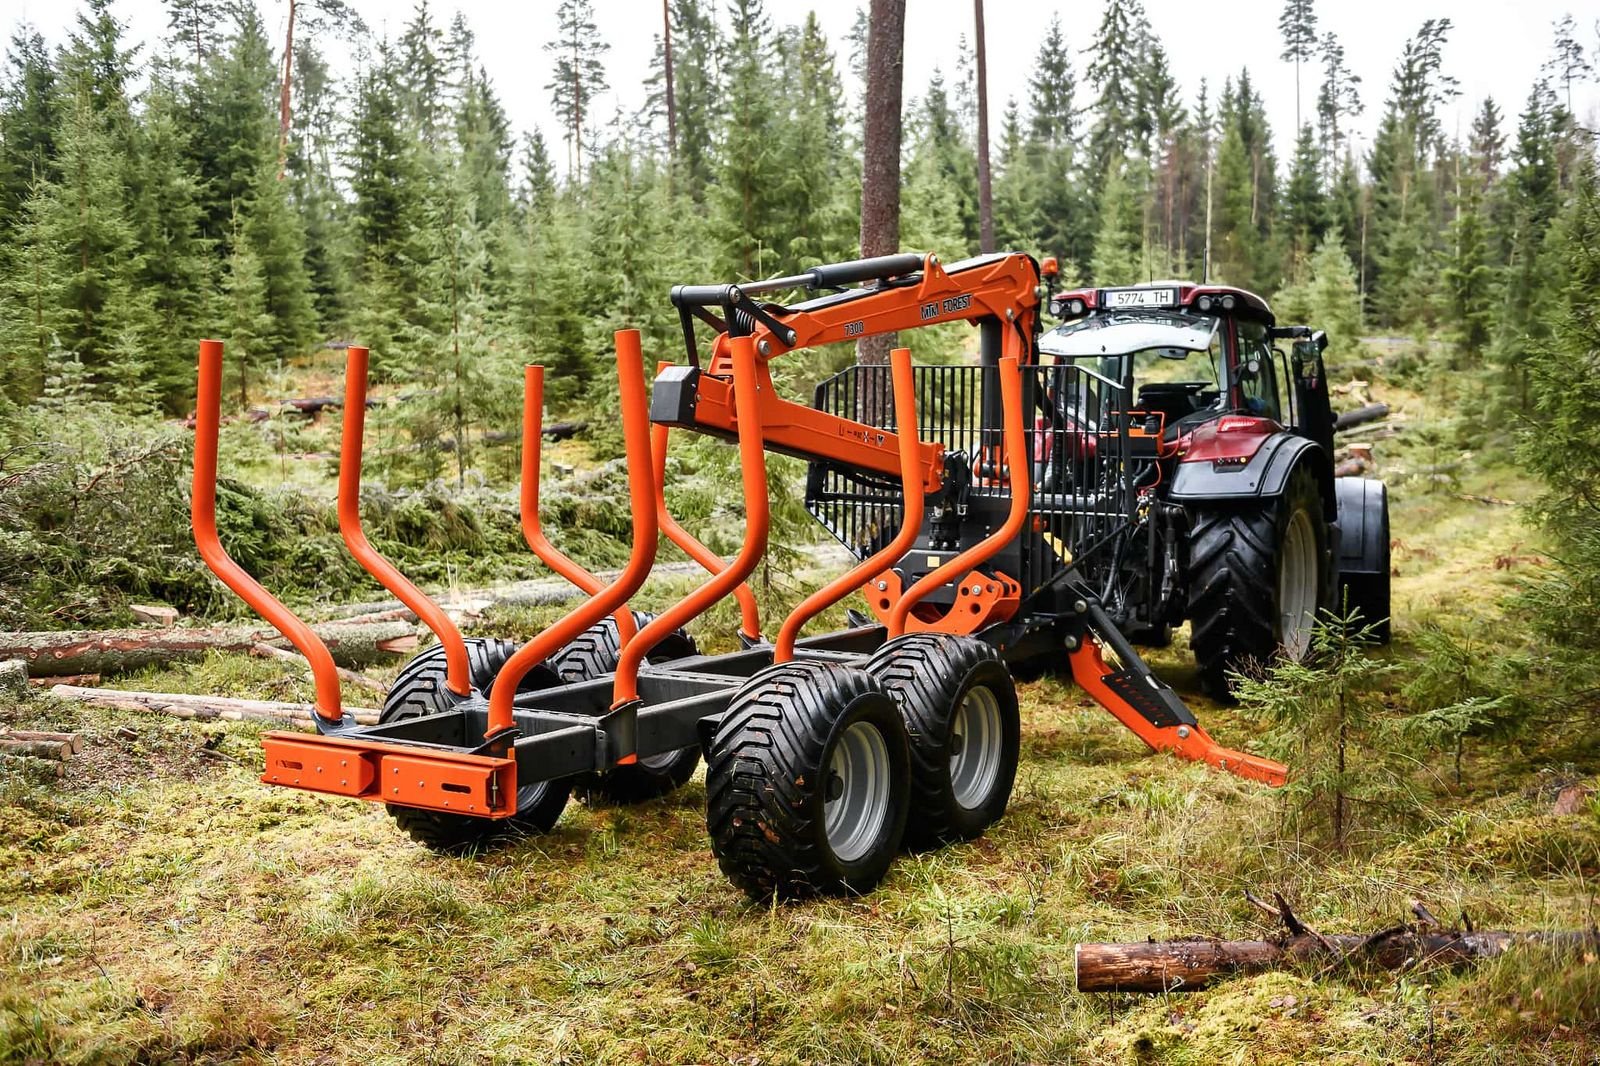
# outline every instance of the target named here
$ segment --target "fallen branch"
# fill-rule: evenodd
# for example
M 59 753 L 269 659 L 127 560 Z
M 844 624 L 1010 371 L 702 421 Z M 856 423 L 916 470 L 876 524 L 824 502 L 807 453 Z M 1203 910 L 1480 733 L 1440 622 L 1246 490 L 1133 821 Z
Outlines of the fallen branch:
M 310 704 L 275 701 L 250 700 L 217 696 L 148 692 L 60 685 L 46 691 L 54 697 L 92 705 L 119 709 L 156 712 L 187 719 L 209 719 L 314 725 L 316 712 Z M 345 711 L 353 715 L 359 725 L 377 724 L 379 712 L 375 709 L 346 707 Z
M 196 659 L 211 651 L 249 652 L 258 643 L 284 644 L 277 631 L 258 628 L 219 629 L 177 628 L 160 630 L 0 632 L 0 658 L 25 661 L 29 674 L 33 677 L 126 672 L 149 665 Z M 417 649 L 420 641 L 412 625 L 402 621 L 313 626 L 340 666 L 357 667 Z
M 1519 505 L 1517 501 L 1484 495 L 1465 493 L 1456 493 L 1457 498 L 1473 502 L 1496 506 L 1514 507 Z
M 1285 925 L 1286 935 L 1274 940 L 1241 940 L 1193 939 L 1131 943 L 1079 943 L 1075 949 L 1076 988 L 1082 992 L 1166 992 L 1198 990 L 1225 978 L 1291 966 L 1318 967 L 1319 978 L 1343 965 L 1364 965 L 1394 971 L 1433 965 L 1455 967 L 1493 958 L 1519 945 L 1533 944 L 1584 952 L 1600 951 L 1600 931 L 1475 931 L 1463 913 L 1461 931 L 1441 930 L 1437 919 L 1419 901 L 1411 901 L 1417 924 L 1403 923 L 1368 934 L 1321 934 L 1304 926 L 1279 894 L 1274 906 L 1245 891 L 1246 901 Z

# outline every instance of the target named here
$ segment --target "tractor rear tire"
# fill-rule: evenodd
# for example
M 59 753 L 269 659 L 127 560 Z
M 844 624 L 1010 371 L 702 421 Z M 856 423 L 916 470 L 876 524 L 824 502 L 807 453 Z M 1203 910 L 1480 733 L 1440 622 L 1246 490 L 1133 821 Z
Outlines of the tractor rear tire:
M 917 633 L 891 640 L 870 657 L 864 668 L 897 699 L 909 736 L 911 764 L 911 806 L 905 838 L 912 848 L 931 848 L 955 841 L 975 839 L 1003 815 L 1008 804 L 1019 759 L 1020 720 L 1014 679 L 996 650 L 982 640 L 939 633 Z
M 882 880 L 903 842 L 910 797 L 910 759 L 905 727 L 895 701 L 866 670 L 837 663 L 790 661 L 755 675 L 739 689 L 718 723 L 707 753 L 707 825 L 713 850 L 725 875 L 752 900 L 867 893 Z
M 581 801 L 593 805 L 630 805 L 645 802 L 670 793 L 687 782 L 698 767 L 700 756 L 698 744 L 640 759 L 635 763 L 615 767 L 579 782 L 574 790 Z M 551 665 L 564 685 L 590 680 L 615 672 L 621 651 L 615 619 L 609 616 L 579 635 L 551 660 Z M 679 629 L 665 636 L 652 650 L 647 658 L 650 663 L 661 663 L 698 654 L 697 645 L 686 631 Z M 633 616 L 640 630 L 655 619 L 650 613 L 635 611 Z
M 434 851 L 453 855 L 468 854 L 515 834 L 547 833 L 559 818 L 569 798 L 570 782 L 548 781 L 518 786 L 517 814 L 509 819 L 489 819 L 394 805 L 385 805 L 396 826 L 417 842 Z M 400 672 L 386 699 L 379 723 L 387 723 L 452 710 L 464 699 L 447 688 L 443 647 L 437 644 L 416 655 Z M 489 690 L 497 673 L 517 648 L 513 642 L 501 639 L 470 638 L 466 640 L 471 684 L 481 695 Z M 519 692 L 558 683 L 555 673 L 542 665 L 522 680 Z
M 1328 557 L 1328 532 L 1319 488 L 1310 467 L 1303 465 L 1294 470 L 1283 493 L 1273 500 L 1213 504 L 1197 511 L 1190 539 L 1190 589 L 1187 614 L 1191 621 L 1191 642 L 1204 690 L 1218 700 L 1232 700 L 1232 673 L 1261 669 L 1279 654 L 1299 661 L 1307 653 L 1317 614 L 1328 602 L 1331 575 Z

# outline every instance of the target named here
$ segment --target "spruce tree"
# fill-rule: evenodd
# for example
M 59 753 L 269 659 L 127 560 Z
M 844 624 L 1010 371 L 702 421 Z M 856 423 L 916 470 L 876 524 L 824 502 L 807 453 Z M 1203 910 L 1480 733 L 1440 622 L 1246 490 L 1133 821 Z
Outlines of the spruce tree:
M 1312 0 L 1286 0 L 1279 22 L 1279 31 L 1285 47 L 1279 58 L 1295 64 L 1295 117 L 1296 129 L 1301 129 L 1301 81 L 1300 70 L 1302 63 L 1309 62 L 1314 56 L 1318 42 L 1316 31 L 1317 17 Z
M 54 179 L 59 174 L 54 163 L 56 153 L 55 132 L 61 120 L 61 87 L 42 36 L 24 26 L 19 26 L 10 39 L 8 70 L 0 87 L 0 238 L 11 234 L 21 222 L 22 209 L 37 181 Z

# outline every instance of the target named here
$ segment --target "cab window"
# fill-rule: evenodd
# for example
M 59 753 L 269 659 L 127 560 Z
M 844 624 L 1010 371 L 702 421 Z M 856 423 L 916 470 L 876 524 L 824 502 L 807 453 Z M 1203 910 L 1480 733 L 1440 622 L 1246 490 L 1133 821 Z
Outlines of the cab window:
M 1238 392 L 1238 400 L 1245 412 L 1283 422 L 1283 410 L 1274 364 L 1274 359 L 1266 327 L 1258 322 L 1240 319 L 1235 321 L 1238 338 L 1238 354 L 1233 376 Z

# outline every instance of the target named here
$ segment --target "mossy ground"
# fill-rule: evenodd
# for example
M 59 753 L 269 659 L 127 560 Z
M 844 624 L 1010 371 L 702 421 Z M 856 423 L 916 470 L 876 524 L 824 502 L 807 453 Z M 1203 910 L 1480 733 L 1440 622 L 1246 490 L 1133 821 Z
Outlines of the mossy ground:
M 1088 939 L 1264 934 L 1269 927 L 1241 893 L 1282 891 L 1316 929 L 1373 930 L 1400 918 L 1413 897 L 1449 919 L 1465 910 L 1480 927 L 1575 928 L 1593 922 L 1600 871 L 1600 803 L 1568 817 L 1552 814 L 1549 781 L 1594 774 L 1596 765 L 1544 758 L 1538 742 L 1470 745 L 1463 786 L 1427 770 L 1437 801 L 1428 816 L 1341 856 L 1308 850 L 1282 838 L 1279 799 L 1264 788 L 1149 753 L 1065 682 L 1048 679 L 1023 685 L 1024 756 L 1009 814 L 979 842 L 901 858 L 880 890 L 860 899 L 753 907 L 720 876 L 705 837 L 701 780 L 660 801 L 628 810 L 571 806 L 553 833 L 468 859 L 439 858 L 402 839 L 379 808 L 261 786 L 257 728 L 73 709 L 37 697 L 0 710 L 0 722 L 81 729 L 89 745 L 64 782 L 0 779 L 0 1060 L 26 1062 L 638 1062 L 1587 1063 L 1600 1061 L 1600 962 L 1526 952 L 1462 974 L 1276 973 L 1228 981 L 1207 992 L 1151 997 L 1080 995 L 1073 990 L 1073 944 Z M 1397 658 L 1422 621 L 1483 631 L 1486 654 L 1522 643 L 1498 606 L 1529 559 L 1495 567 L 1498 557 L 1533 555 L 1515 511 L 1400 482 L 1395 494 Z M 129 678 L 127 685 L 291 698 L 306 694 L 301 680 L 280 664 L 220 656 L 202 664 Z M 1219 740 L 1247 743 L 1250 725 L 1196 697 L 1198 714 Z M 1182 641 L 1152 659 L 1187 694 L 1194 690 Z M 1463 489 L 1512 498 L 1526 491 L 1509 478 L 1482 473 Z M 484 629 L 525 631 L 542 621 L 536 611 L 486 619 Z M 731 633 L 732 611 L 719 611 L 706 625 Z

